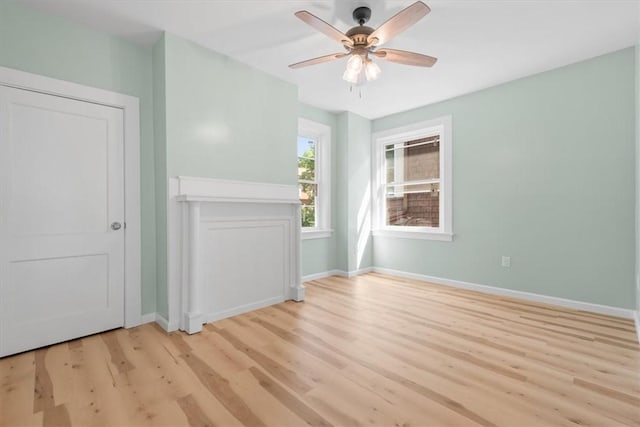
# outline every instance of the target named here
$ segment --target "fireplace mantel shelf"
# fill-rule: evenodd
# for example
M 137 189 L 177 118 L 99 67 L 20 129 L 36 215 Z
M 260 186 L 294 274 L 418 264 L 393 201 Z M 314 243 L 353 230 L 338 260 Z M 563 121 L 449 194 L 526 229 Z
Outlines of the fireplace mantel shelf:
M 182 195 L 175 198 L 179 202 L 209 202 L 232 203 L 268 203 L 291 204 L 299 205 L 300 203 L 299 199 L 284 199 L 262 198 L 228 197 L 205 196 L 199 195 Z

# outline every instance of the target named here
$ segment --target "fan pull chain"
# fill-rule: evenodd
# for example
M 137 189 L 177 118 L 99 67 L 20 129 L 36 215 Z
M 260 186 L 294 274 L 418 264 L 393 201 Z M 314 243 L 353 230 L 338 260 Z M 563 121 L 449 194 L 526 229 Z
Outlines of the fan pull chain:
M 363 99 L 363 97 L 362 88 L 359 88 L 358 91 L 358 95 L 359 99 Z M 353 93 L 354 86 L 352 85 L 350 85 L 349 88 L 350 93 Z

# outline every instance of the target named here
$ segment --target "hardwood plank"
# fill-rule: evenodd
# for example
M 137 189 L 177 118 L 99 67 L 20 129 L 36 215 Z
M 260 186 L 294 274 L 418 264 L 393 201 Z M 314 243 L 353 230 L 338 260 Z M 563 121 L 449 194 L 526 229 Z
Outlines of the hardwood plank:
M 334 277 L 308 282 L 306 303 L 287 302 L 206 325 L 202 333 L 190 335 L 180 332 L 168 334 L 154 324 L 116 330 L 0 359 L 0 426 L 72 425 L 93 426 L 252 426 L 469 425 L 640 426 L 640 352 L 633 321 L 374 273 L 352 278 Z
M 4 426 L 13 424 L 28 425 L 32 417 L 34 406 L 34 388 L 35 390 L 34 360 L 35 352 L 32 351 L 0 359 L 0 377 L 2 380 L 0 391 L 0 401 L 1 405 L 0 416 L 0 425 Z M 42 411 L 38 414 L 42 415 Z
M 186 354 L 181 356 L 196 375 L 198 379 L 202 382 L 215 398 L 219 400 L 231 414 L 246 426 L 255 426 L 257 427 L 265 425 L 250 408 L 233 390 L 229 385 L 229 381 L 218 373 L 210 366 L 193 354 Z
M 101 334 L 101 337 L 104 341 L 106 345 L 111 356 L 111 361 L 116 368 L 120 373 L 128 371 L 134 368 L 133 364 L 128 360 L 124 354 L 123 350 L 118 340 L 116 331 L 112 331 Z
M 302 418 L 307 424 L 315 426 L 332 426 L 332 424 L 325 419 L 301 400 L 297 398 L 294 394 L 288 391 L 257 368 L 253 367 L 249 369 L 252 375 L 258 380 L 260 385 L 293 412 Z
M 215 425 L 207 416 L 198 404 L 192 395 L 187 395 L 178 399 L 177 400 L 178 404 L 187 417 L 190 427 L 215 427 Z
M 35 351 L 35 381 L 33 399 L 33 414 L 55 406 L 53 385 L 46 366 L 46 355 L 50 348 L 43 348 Z
M 52 408 L 49 408 L 44 411 L 43 424 L 45 426 L 67 427 L 72 425 L 66 405 L 59 405 Z
M 50 347 L 46 356 L 46 361 L 47 371 L 54 387 L 53 394 L 55 396 L 54 403 L 57 407 L 73 401 L 73 369 L 70 362 L 69 347 L 64 345 Z
M 330 353 L 308 341 L 302 337 L 285 330 L 266 320 L 263 320 L 259 318 L 253 318 L 252 321 L 276 335 L 280 338 L 297 346 L 306 352 L 317 357 L 327 363 L 328 363 L 338 369 L 343 369 L 346 365 L 346 363 L 340 360 Z
M 640 397 L 631 395 L 620 391 L 608 388 L 604 386 L 580 379 L 581 378 L 574 378 L 574 382 L 577 386 L 589 389 L 606 396 L 628 403 L 632 405 L 636 408 L 640 408 Z
M 216 328 L 215 326 L 210 329 L 226 339 L 238 350 L 253 360 L 264 369 L 292 389 L 301 394 L 308 392 L 313 387 L 308 384 L 295 372 L 267 356 L 263 353 L 253 348 L 245 342 L 241 341 L 238 337 L 233 335 L 228 330 Z
M 230 380 L 231 385 L 240 398 L 248 402 L 252 402 L 252 407 L 258 417 L 262 420 L 265 425 L 301 426 L 306 425 L 305 421 L 275 396 L 263 387 L 255 377 L 249 369 L 233 376 Z M 301 396 L 294 392 L 293 394 Z

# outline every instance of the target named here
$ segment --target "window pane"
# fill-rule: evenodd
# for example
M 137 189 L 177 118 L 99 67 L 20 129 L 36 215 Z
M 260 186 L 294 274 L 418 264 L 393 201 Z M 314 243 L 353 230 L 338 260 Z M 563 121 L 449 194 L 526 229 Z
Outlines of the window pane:
M 316 142 L 314 139 L 300 136 L 297 139 L 297 157 L 305 157 L 315 159 Z
M 303 205 L 301 209 L 301 221 L 302 227 L 316 227 L 315 206 L 309 206 Z
M 385 145 L 385 159 L 386 183 L 420 180 L 437 179 L 440 177 L 439 164 L 439 135 L 403 143 L 391 144 Z
M 317 196 L 317 192 L 318 188 L 317 184 L 303 183 L 299 183 L 299 197 L 300 201 L 303 206 L 308 205 L 315 205 L 315 200 Z
M 306 180 L 315 181 L 315 160 L 313 159 L 298 157 L 298 180 Z
M 386 198 L 386 225 L 395 226 L 408 226 L 439 227 L 439 206 L 440 202 L 439 191 L 439 183 L 432 184 L 412 185 L 407 185 L 399 187 L 387 187 Z M 423 189 L 428 186 L 429 190 L 418 190 L 419 187 Z
M 385 157 L 386 183 L 390 183 L 395 181 L 395 157 L 396 152 L 393 149 L 385 151 Z M 391 146 L 386 146 L 389 147 Z

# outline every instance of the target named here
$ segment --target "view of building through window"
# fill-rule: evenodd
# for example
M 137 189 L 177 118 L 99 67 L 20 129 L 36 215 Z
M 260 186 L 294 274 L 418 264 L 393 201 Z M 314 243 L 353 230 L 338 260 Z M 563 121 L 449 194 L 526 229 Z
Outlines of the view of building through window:
M 401 226 L 440 227 L 440 135 L 434 135 L 425 138 L 404 142 L 384 145 L 384 153 L 386 177 L 385 181 L 386 215 L 385 225 Z
M 317 216 L 316 201 L 318 189 L 318 184 L 316 172 L 316 157 L 317 143 L 314 139 L 305 137 L 298 137 L 297 142 L 298 164 L 298 178 L 299 196 L 301 204 L 301 219 L 302 227 L 317 227 Z

